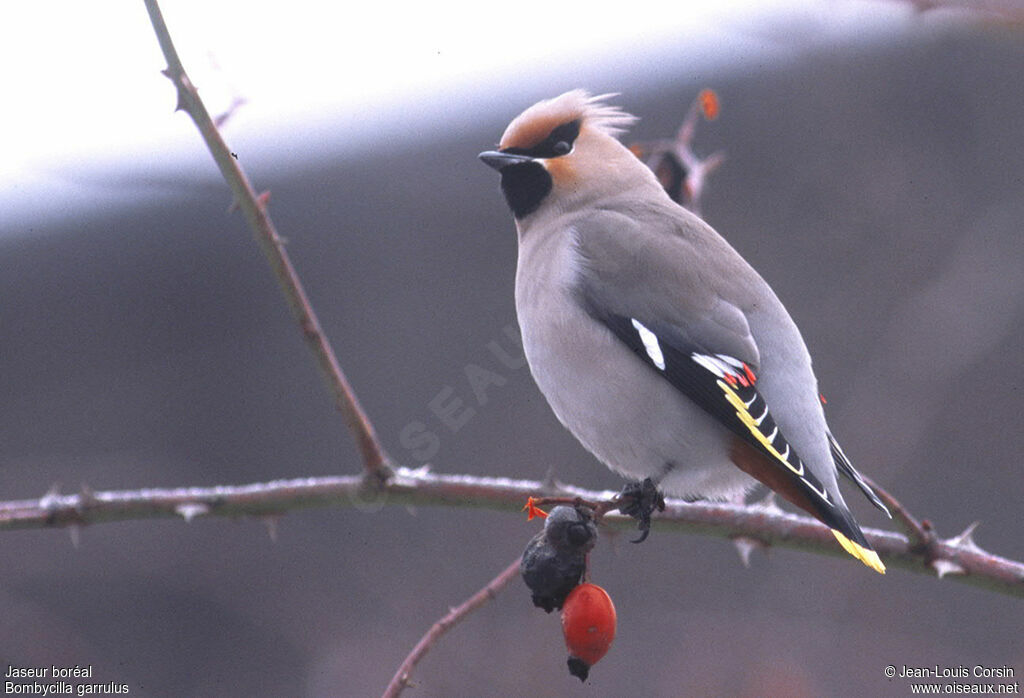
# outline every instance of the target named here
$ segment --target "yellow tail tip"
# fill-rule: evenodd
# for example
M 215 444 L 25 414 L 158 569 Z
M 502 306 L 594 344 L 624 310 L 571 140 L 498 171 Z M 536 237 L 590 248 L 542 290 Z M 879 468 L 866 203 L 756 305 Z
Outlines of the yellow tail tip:
M 835 529 L 830 529 L 844 550 L 880 574 L 885 574 L 886 569 L 884 565 L 876 552 L 866 548 L 852 541 Z

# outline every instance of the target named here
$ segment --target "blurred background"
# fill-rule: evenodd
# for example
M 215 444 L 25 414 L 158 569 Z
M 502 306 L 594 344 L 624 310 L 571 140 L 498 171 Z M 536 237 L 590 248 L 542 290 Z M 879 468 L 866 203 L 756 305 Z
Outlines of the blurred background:
M 548 473 L 585 487 L 618 489 L 621 485 L 559 426 L 525 369 L 502 366 L 488 343 L 513 351 L 515 234 L 494 174 L 475 155 L 495 144 L 508 121 L 531 103 L 575 87 L 622 93 L 616 101 L 642 119 L 625 140 L 671 137 L 700 88 L 713 87 L 721 97 L 721 117 L 699 126 L 695 149 L 728 155 L 702 200 L 704 216 L 769 280 L 803 330 L 826 398 L 831 425 L 854 463 L 949 538 L 977 519 L 980 546 L 1022 560 L 1020 439 L 1024 326 L 1024 45 L 1019 14 L 915 9 L 900 2 L 722 3 L 715 9 L 635 3 L 614 15 L 526 2 L 520 15 L 443 7 L 334 9 L 167 1 L 164 11 L 187 68 L 215 113 L 238 104 L 224 134 L 258 188 L 272 191 L 271 211 L 343 365 L 395 460 L 444 472 L 538 478 Z M 0 498 L 28 500 L 61 483 L 64 491 L 247 483 L 270 479 L 359 472 L 359 459 L 258 249 L 186 115 L 173 113 L 174 95 L 142 4 L 67 4 L 4 7 L 0 42 L 8 95 L 0 172 Z M 348 508 L 301 511 L 283 517 L 275 543 L 258 520 L 138 521 L 86 527 L 76 549 L 65 530 L 0 534 L 0 663 L 17 666 L 94 665 L 94 681 L 127 683 L 133 696 L 377 695 L 426 628 L 516 558 L 539 524 L 498 512 L 386 506 L 375 514 Z M 592 556 L 594 577 L 614 598 L 620 619 L 616 643 L 585 685 L 568 675 L 558 618 L 534 609 L 520 581 L 441 640 L 416 671 L 410 696 L 599 695 L 908 696 L 908 680 L 884 678 L 884 666 L 1010 666 L 1024 676 L 1021 601 L 896 569 L 882 578 L 852 560 L 778 550 L 755 554 L 747 570 L 728 541 L 661 532 L 639 547 L 606 535 Z M 438 419 L 430 403 L 456 399 L 472 411 L 454 432 Z M 465 374 L 474 364 L 501 375 L 482 405 Z M 851 489 L 847 497 L 864 526 L 893 527 Z M 438 436 L 435 449 L 414 448 L 399 435 L 414 424 Z

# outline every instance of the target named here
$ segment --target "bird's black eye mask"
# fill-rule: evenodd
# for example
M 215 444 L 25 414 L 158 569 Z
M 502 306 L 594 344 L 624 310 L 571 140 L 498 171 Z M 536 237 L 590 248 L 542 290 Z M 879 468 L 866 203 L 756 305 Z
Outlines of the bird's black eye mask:
M 538 158 L 549 159 L 565 155 L 571 152 L 574 142 L 580 133 L 581 121 L 577 119 L 556 127 L 543 141 L 529 148 L 511 147 L 503 149 L 499 152 Z

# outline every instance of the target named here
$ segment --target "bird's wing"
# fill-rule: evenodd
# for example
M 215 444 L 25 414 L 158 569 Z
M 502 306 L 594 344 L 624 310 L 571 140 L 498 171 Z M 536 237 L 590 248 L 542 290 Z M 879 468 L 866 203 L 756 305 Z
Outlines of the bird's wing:
M 833 435 L 829 431 L 828 438 L 832 456 L 838 471 L 857 485 L 862 492 L 872 504 L 892 519 L 891 513 L 872 488 L 862 477 L 852 464 Z
M 738 437 L 733 462 L 829 526 L 845 550 L 879 572 L 885 569 L 844 504 L 833 497 L 785 439 L 757 386 L 758 350 L 742 309 L 714 293 L 714 285 L 702 283 L 699 261 L 685 259 L 685 255 L 701 253 L 684 239 L 634 240 L 628 252 L 621 248 L 622 230 L 616 236 L 601 234 L 602 226 L 576 230 L 576 247 L 582 263 L 575 290 L 581 303 L 594 320 L 604 325 L 643 362 Z M 743 267 L 735 270 L 738 277 L 750 268 L 729 248 Z
M 738 270 L 760 281 L 760 277 L 716 234 L 708 229 L 717 239 L 651 234 L 651 229 L 664 224 L 655 216 L 647 220 L 605 210 L 573 223 L 574 246 L 581 267 L 578 281 L 588 303 L 600 308 L 602 313 L 641 318 L 658 323 L 664 331 L 672 333 L 675 343 L 728 354 L 756 368 L 760 365 L 760 356 L 745 313 L 736 301 L 717 292 L 716 287 L 722 272 L 707 265 L 704 260 L 718 258 L 720 250 L 708 249 L 709 244 L 719 243 L 742 268 Z M 733 275 L 737 286 L 742 281 Z

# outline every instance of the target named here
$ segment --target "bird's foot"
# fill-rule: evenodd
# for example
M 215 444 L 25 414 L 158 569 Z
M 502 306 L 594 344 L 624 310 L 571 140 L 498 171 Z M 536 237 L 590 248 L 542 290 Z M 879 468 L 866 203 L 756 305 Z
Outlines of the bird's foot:
M 632 482 L 626 485 L 617 497 L 618 509 L 622 514 L 638 519 L 638 528 L 641 532 L 640 538 L 631 541 L 635 543 L 641 543 L 649 536 L 651 524 L 651 514 L 655 511 L 665 511 L 665 502 L 664 497 L 651 478 L 647 478 L 640 482 Z

